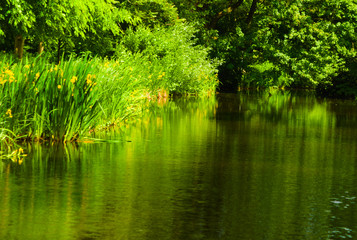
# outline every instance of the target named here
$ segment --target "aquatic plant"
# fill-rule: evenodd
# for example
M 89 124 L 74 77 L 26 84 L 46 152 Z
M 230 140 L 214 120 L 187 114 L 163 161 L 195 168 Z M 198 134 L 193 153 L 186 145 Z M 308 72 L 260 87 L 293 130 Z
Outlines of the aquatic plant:
M 1 75 L 0 76 L 0 91 L 1 95 L 0 102 L 0 112 L 4 120 L 4 127 L 12 131 L 17 135 L 24 135 L 29 138 L 38 140 L 51 137 L 53 139 L 59 141 L 68 141 L 73 140 L 93 125 L 97 112 L 98 98 L 95 92 L 96 83 L 95 78 L 92 74 L 94 68 L 85 57 L 76 59 L 72 58 L 57 65 L 49 64 L 45 57 L 40 57 L 32 59 L 26 59 L 22 61 L 7 64 L 6 56 L 1 59 L 0 66 Z
M 16 137 L 14 133 L 7 129 L 1 128 L 0 129 L 0 159 L 9 159 L 15 162 L 21 163 L 23 158 L 27 154 L 24 154 L 24 150 L 17 144 L 16 139 L 19 137 Z

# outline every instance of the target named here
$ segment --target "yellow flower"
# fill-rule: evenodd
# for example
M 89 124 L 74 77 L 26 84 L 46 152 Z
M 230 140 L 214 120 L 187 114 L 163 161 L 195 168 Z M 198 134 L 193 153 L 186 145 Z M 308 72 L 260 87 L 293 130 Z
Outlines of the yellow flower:
M 10 75 L 8 76 L 13 76 L 14 74 L 11 70 L 7 69 L 5 70 L 5 74 Z
M 90 74 L 88 74 L 86 80 L 87 85 L 91 85 L 92 83 L 91 78 L 92 78 Z
M 130 71 L 133 71 L 133 69 L 134 68 L 130 67 Z
M 63 87 L 60 85 L 58 85 L 58 89 L 61 89 Z
M 20 147 L 18 150 L 19 150 L 19 153 L 23 154 L 24 150 Z
M 75 76 L 73 76 L 70 81 L 73 85 L 74 84 L 78 78 Z
M 10 118 L 14 117 L 12 115 L 11 109 L 8 109 L 6 113 L 7 116 L 8 114 Z
M 30 66 L 29 65 L 25 65 L 25 68 L 29 69 Z
M 40 73 L 36 73 L 35 77 L 38 79 L 40 75 Z

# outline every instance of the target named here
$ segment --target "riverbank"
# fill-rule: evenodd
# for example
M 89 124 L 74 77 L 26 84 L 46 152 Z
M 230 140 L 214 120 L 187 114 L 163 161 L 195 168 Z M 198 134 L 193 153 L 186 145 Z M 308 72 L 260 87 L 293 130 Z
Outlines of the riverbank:
M 147 55 L 126 53 L 122 57 L 110 60 L 99 58 L 91 58 L 87 56 L 77 58 L 73 57 L 63 60 L 58 64 L 51 63 L 46 56 L 26 58 L 20 61 L 9 55 L 3 54 L 0 58 L 0 102 L 2 154 L 12 158 L 21 156 L 24 152 L 16 143 L 26 141 L 40 141 L 69 142 L 76 141 L 96 131 L 102 131 L 112 126 L 125 124 L 131 119 L 135 119 L 147 110 L 150 102 L 160 100 L 174 94 L 185 94 L 208 95 L 214 93 L 218 82 L 215 67 L 207 62 L 206 68 L 200 68 L 191 62 L 190 67 L 177 70 L 180 66 L 172 66 L 172 61 L 170 65 L 158 59 L 150 59 Z M 202 65 L 202 61 L 196 64 Z M 184 77 L 190 74 L 190 78 Z

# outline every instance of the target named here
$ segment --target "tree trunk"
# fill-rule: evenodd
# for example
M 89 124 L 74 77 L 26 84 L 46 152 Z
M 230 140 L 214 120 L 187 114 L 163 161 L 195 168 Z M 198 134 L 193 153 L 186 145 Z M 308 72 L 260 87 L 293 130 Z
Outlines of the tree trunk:
M 22 35 L 19 35 L 15 37 L 15 54 L 20 60 L 23 56 L 23 54 L 24 42 L 25 40 Z
M 42 41 L 41 41 L 38 46 L 38 54 L 40 55 L 44 50 L 44 46 Z
M 253 0 L 248 16 L 246 21 L 248 26 L 248 28 L 249 28 L 252 22 L 254 13 L 255 13 L 257 6 L 258 0 Z

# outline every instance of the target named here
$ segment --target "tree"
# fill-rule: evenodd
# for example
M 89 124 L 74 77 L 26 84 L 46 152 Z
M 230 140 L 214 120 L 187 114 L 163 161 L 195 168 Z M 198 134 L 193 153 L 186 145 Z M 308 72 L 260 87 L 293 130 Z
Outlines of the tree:
M 1 28 L 0 34 L 4 35 L 6 30 L 11 32 L 15 43 L 15 54 L 20 58 L 22 57 L 25 38 L 27 36 L 35 21 L 35 15 L 33 11 L 33 6 L 28 2 L 24 0 L 7 0 L 0 3 L 0 30 Z
M 357 14 L 356 1 L 350 0 L 325 1 L 321 0 L 291 0 L 287 1 L 241 0 L 204 0 L 184 1 L 172 0 L 177 5 L 180 16 L 197 23 L 200 30 L 199 35 L 200 43 L 212 47 L 211 56 L 223 59 L 225 63 L 220 67 L 220 80 L 224 82 L 229 90 L 236 89 L 235 83 L 244 86 L 264 86 L 315 87 L 320 84 L 331 85 L 336 77 L 342 74 L 354 75 L 352 70 L 356 65 L 356 54 L 354 46 L 356 40 Z
M 98 54 L 105 55 L 114 50 L 115 45 L 118 41 L 118 37 L 129 27 L 144 24 L 148 26 L 153 26 L 159 24 L 173 24 L 177 17 L 177 12 L 175 7 L 166 0 L 134 0 L 130 2 L 126 1 L 104 0 L 37 0 L 7 0 L 0 3 L 0 33 L 5 37 L 1 43 L 8 51 L 10 46 L 9 39 L 16 39 L 16 50 L 22 53 L 25 37 L 33 44 L 39 44 L 38 49 L 43 49 L 44 45 L 52 52 L 57 51 L 58 60 L 64 48 L 68 51 L 77 53 L 90 51 Z
M 191 22 L 195 22 L 200 31 L 197 35 L 200 40 L 199 43 L 212 48 L 211 55 L 212 58 L 218 58 L 224 60 L 224 63 L 220 66 L 219 77 L 223 84 L 220 88 L 224 91 L 235 91 L 236 87 L 241 75 L 242 50 L 238 46 L 240 42 L 245 41 L 243 38 L 246 31 L 253 20 L 254 13 L 258 7 L 259 1 L 245 0 L 231 0 L 229 1 L 223 0 L 183 1 L 173 0 L 177 6 L 179 11 L 179 15 Z
M 357 13 L 357 4 L 349 0 L 328 1 L 314 0 L 306 1 L 296 0 L 289 3 L 275 1 L 265 5 L 258 12 L 253 32 L 250 33 L 250 44 L 244 44 L 249 49 L 244 56 L 248 63 L 244 66 L 251 75 L 246 77 L 252 81 L 256 78 L 260 79 L 258 84 L 267 86 L 278 85 L 305 87 L 314 87 L 320 84 L 331 83 L 332 79 L 341 73 L 347 71 L 346 63 L 355 58 L 356 53 L 354 48 Z
M 76 40 L 80 44 L 76 47 L 76 51 L 79 52 L 91 51 L 102 56 L 110 56 L 115 52 L 115 47 L 122 38 L 127 30 L 133 28 L 138 28 L 139 25 L 143 25 L 147 27 L 153 28 L 160 25 L 165 26 L 169 26 L 176 23 L 178 16 L 176 8 L 166 0 L 134 0 L 130 1 L 125 1 L 113 2 L 111 6 L 113 13 L 111 18 L 114 20 L 104 28 L 101 23 L 108 21 L 108 11 L 104 10 L 102 14 L 93 18 L 96 20 L 87 33 L 87 37 L 85 40 L 81 39 Z M 92 14 L 98 15 L 97 11 Z M 116 32 L 112 30 L 116 28 Z M 98 44 L 99 41 L 102 44 Z

